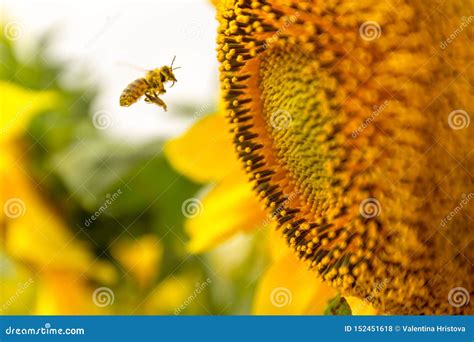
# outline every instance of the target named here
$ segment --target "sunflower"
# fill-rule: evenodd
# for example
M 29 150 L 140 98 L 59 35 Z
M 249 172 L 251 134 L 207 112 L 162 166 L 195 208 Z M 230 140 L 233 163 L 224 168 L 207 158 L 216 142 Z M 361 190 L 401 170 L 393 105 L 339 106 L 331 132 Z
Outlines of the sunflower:
M 264 232 L 259 235 L 266 237 L 262 243 L 266 246 L 271 260 L 270 265 L 260 277 L 253 303 L 253 314 L 323 314 L 329 301 L 337 295 L 336 291 L 322 282 L 311 273 L 305 264 L 299 260 L 276 232 L 271 215 L 265 212 L 254 193 L 242 167 L 235 156 L 225 117 L 222 112 L 203 117 L 196 122 L 185 134 L 168 142 L 165 147 L 165 153 L 173 166 L 183 174 L 194 181 L 203 184 L 211 184 L 210 190 L 199 200 L 193 199 L 194 211 L 190 206 L 188 210 L 190 215 L 185 224 L 186 231 L 190 237 L 187 250 L 196 254 L 210 251 L 217 245 L 240 233 Z M 352 314 L 371 314 L 376 313 L 368 301 L 362 301 L 354 297 L 345 298 L 354 307 Z
M 327 293 L 331 290 L 318 291 L 319 285 L 334 289 L 345 297 L 367 299 L 380 313 L 399 314 L 473 313 L 469 300 L 461 305 L 453 304 L 452 291 L 461 288 L 468 297 L 474 282 L 472 236 L 473 203 L 455 211 L 473 187 L 474 155 L 472 151 L 472 128 L 469 124 L 472 105 L 474 70 L 471 66 L 474 53 L 472 28 L 463 24 L 473 11 L 473 3 L 467 0 L 457 2 L 388 0 L 382 1 L 300 1 L 230 0 L 216 3 L 219 29 L 217 50 L 227 126 L 215 124 L 224 120 L 219 115 L 196 123 L 195 143 L 189 147 L 197 157 L 179 161 L 177 142 L 169 143 L 168 154 L 175 166 L 196 179 L 219 183 L 203 200 L 204 214 L 188 223 L 191 250 L 197 251 L 220 242 L 238 231 L 251 229 L 265 216 L 258 209 L 256 198 L 260 200 L 294 254 L 286 273 L 279 273 L 280 277 L 292 278 L 300 262 L 310 268 L 313 277 L 295 281 L 299 292 Z M 231 164 L 230 147 L 231 142 L 247 176 L 237 168 L 224 170 L 223 165 Z M 227 130 L 231 131 L 232 137 L 224 137 Z M 308 295 L 305 303 L 309 304 L 313 297 Z

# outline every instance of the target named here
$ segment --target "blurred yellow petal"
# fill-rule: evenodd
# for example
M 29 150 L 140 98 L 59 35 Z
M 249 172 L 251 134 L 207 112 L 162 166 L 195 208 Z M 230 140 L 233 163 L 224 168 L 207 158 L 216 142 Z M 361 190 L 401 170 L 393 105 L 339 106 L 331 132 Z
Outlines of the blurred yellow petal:
M 100 307 L 94 304 L 93 295 L 95 289 L 90 286 L 84 278 L 73 273 L 65 272 L 47 272 L 38 279 L 38 290 L 35 314 L 42 315 L 69 315 L 102 314 L 111 314 L 109 307 Z
M 39 185 L 33 183 L 22 166 L 23 162 L 20 157 L 15 156 L 21 156 L 20 150 L 11 144 L 4 144 L 5 149 L 0 158 L 0 173 L 2 184 L 1 200 L 2 218 L 5 240 L 5 251 L 12 258 L 32 265 L 40 270 L 50 269 L 74 271 L 112 280 L 114 276 L 110 269 L 94 261 L 95 256 L 89 249 L 89 245 L 76 237 L 71 231 L 58 213 L 40 196 Z
M 191 239 L 188 246 L 189 250 L 194 253 L 199 253 L 209 249 L 224 241 L 238 232 L 249 231 L 261 227 L 264 222 L 266 215 L 262 209 L 260 204 L 252 191 L 251 184 L 245 181 L 245 176 L 241 170 L 237 167 L 232 174 L 227 177 L 208 193 L 202 200 L 202 210 L 196 215 L 186 221 L 185 226 L 187 232 Z
M 301 261 L 288 249 L 289 253 L 275 262 L 270 267 L 261 278 L 257 289 L 255 295 L 253 307 L 253 313 L 260 315 L 290 315 L 313 314 L 323 314 L 328 301 L 337 295 L 336 291 L 314 276 L 312 272 L 307 269 L 307 265 Z
M 131 274 L 136 280 L 139 286 L 143 288 L 147 286 L 157 277 L 163 252 L 163 246 L 155 235 L 145 235 L 136 240 L 120 241 L 115 245 L 112 251 L 112 255 L 118 260 L 125 269 L 127 273 Z
M 9 189 L 9 198 L 2 198 L 2 204 L 7 221 L 7 228 L 5 240 L 5 248 L 8 254 L 12 257 L 31 264 L 39 268 L 74 269 L 79 272 L 86 272 L 93 260 L 93 256 L 89 251 L 85 243 L 81 242 L 71 232 L 57 213 L 49 207 L 39 195 L 36 188 L 22 175 L 19 166 L 10 170 L 18 170 L 16 174 L 10 173 L 8 178 L 15 187 Z
M 92 279 L 98 283 L 103 284 L 114 284 L 117 282 L 118 278 L 117 270 L 113 264 L 106 260 L 99 259 L 95 259 L 90 265 L 86 271 L 87 277 Z
M 172 166 L 189 178 L 200 183 L 219 181 L 231 172 L 233 168 L 239 164 L 232 143 L 231 135 L 224 116 L 217 114 L 204 117 L 197 122 L 183 135 L 168 142 L 165 147 L 165 153 Z
M 268 218 L 269 226 L 267 238 L 269 252 L 272 260 L 278 260 L 288 253 L 289 249 L 287 243 L 282 235 L 281 231 L 276 229 L 277 225 L 273 219 Z
M 14 84 L 0 80 L 0 92 L 2 95 L 0 99 L 0 106 L 1 110 L 0 121 L 0 143 L 13 139 L 23 133 L 27 125 L 34 115 L 45 109 L 50 108 L 56 103 L 57 99 L 55 92 L 51 91 L 37 91 L 27 90 Z
M 144 305 L 144 311 L 148 314 L 180 314 L 187 306 L 185 303 L 189 305 L 189 301 L 191 301 L 194 290 L 195 279 L 189 275 L 178 275 L 176 276 L 171 276 L 162 281 L 154 290 L 150 297 Z M 187 303 L 187 298 L 190 298 Z
M 12 144 L 4 144 L 6 143 L 0 145 L 2 151 L 0 154 L 0 184 L 1 188 L 0 197 L 2 208 L 5 208 L 6 202 L 11 198 L 16 198 L 15 193 L 20 192 L 25 185 L 25 176 L 23 170 L 17 165 L 16 156 L 21 151 Z M 7 210 L 0 210 L 0 233 L 5 226 L 5 220 L 6 222 L 8 212 Z

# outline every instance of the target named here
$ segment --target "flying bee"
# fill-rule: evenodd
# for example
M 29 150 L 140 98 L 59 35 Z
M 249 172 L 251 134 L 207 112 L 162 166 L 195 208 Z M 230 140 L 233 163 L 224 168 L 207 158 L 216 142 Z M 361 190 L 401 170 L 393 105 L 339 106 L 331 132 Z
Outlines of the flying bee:
M 128 85 L 122 92 L 120 98 L 120 106 L 130 106 L 139 100 L 143 96 L 145 96 L 145 102 L 149 103 L 153 103 L 161 107 L 167 112 L 167 106 L 163 100 L 159 96 L 166 93 L 164 86 L 165 82 L 173 81 L 171 88 L 177 80 L 173 72 L 180 67 L 173 68 L 173 64 L 175 60 L 176 55 L 172 61 L 170 66 L 165 66 L 147 71 L 144 77 L 135 80 Z

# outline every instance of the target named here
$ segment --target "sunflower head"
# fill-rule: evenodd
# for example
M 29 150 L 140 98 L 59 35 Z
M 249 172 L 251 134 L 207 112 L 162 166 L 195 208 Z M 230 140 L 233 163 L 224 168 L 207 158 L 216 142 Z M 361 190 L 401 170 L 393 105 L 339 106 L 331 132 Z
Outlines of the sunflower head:
M 473 8 L 469 1 L 462 1 L 456 6 L 446 2 L 425 0 L 416 2 L 401 0 L 369 1 L 305 1 L 235 0 L 218 3 L 220 77 L 235 148 L 258 195 L 277 222 L 287 241 L 318 275 L 345 294 L 367 297 L 382 311 L 390 313 L 453 313 L 472 312 L 472 306 L 455 306 L 448 298 L 449 290 L 458 287 L 467 288 L 474 283 L 472 264 L 474 253 L 469 237 L 470 217 L 474 217 L 472 205 L 465 208 L 470 215 L 458 214 L 444 226 L 439 224 L 473 186 L 474 155 L 469 147 L 472 126 L 453 130 L 447 119 L 448 114 L 461 107 L 465 113 L 472 112 L 472 97 L 473 68 L 466 68 L 474 56 L 473 45 L 468 43 L 472 30 L 459 35 L 444 51 L 439 46 L 463 15 L 468 15 Z

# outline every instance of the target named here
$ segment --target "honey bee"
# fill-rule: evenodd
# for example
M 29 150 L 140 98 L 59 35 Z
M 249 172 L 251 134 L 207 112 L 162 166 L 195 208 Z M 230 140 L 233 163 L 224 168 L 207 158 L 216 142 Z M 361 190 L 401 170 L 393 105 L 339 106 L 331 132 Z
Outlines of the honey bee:
M 173 64 L 175 60 L 176 55 L 172 61 L 170 66 L 165 66 L 147 71 L 144 77 L 135 80 L 128 85 L 122 92 L 120 98 L 120 106 L 124 106 L 126 107 L 130 106 L 136 102 L 143 96 L 145 96 L 145 102 L 149 103 L 153 103 L 161 107 L 167 112 L 167 106 L 163 100 L 159 96 L 166 93 L 164 86 L 165 82 L 173 81 L 171 88 L 177 81 L 173 71 L 180 67 L 173 68 Z

